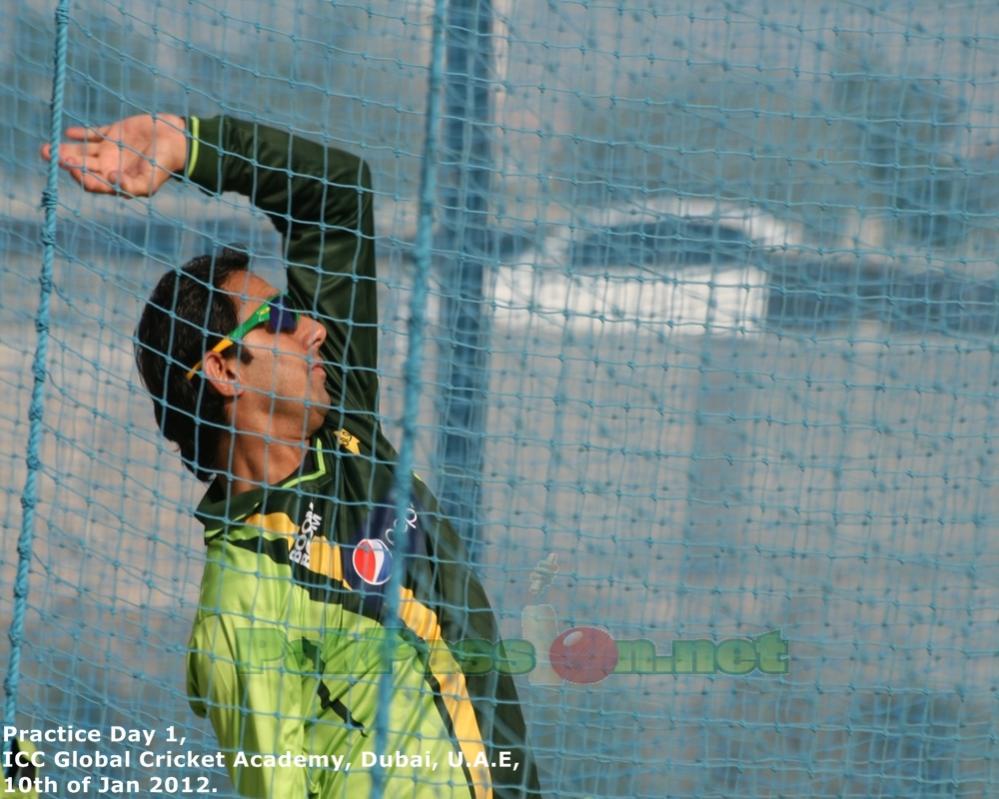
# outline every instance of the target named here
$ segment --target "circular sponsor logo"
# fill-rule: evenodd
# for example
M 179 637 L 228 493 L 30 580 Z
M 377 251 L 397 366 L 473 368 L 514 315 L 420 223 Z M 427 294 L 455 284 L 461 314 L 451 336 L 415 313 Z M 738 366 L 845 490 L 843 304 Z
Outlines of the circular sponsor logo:
M 388 581 L 391 575 L 392 555 L 388 547 L 382 540 L 366 538 L 360 541 L 354 550 L 352 558 L 353 566 L 359 577 L 365 582 L 372 585 L 381 585 Z

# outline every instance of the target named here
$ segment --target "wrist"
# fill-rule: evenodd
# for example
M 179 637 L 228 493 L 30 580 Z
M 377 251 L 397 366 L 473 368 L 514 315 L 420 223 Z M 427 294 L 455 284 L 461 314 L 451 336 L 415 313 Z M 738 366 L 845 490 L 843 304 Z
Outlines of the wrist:
M 187 163 L 188 153 L 188 141 L 186 120 L 180 116 L 172 114 L 155 114 L 157 134 L 164 139 L 163 157 L 160 162 L 162 167 L 175 174 L 182 174 Z
M 220 116 L 205 118 L 190 115 L 185 120 L 186 129 L 185 136 L 188 147 L 186 161 L 182 174 L 185 179 L 211 194 L 223 191 L 223 171 L 221 167 L 223 156 L 227 152 L 222 143 L 224 132 L 224 118 Z

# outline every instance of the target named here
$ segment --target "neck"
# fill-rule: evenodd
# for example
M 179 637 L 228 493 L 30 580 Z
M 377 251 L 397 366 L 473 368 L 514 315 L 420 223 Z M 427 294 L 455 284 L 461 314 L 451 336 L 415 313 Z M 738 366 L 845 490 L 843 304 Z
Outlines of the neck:
M 309 449 L 309 438 L 283 439 L 273 436 L 269 439 L 260 433 L 235 432 L 223 442 L 221 462 L 227 470 L 230 496 L 235 496 L 262 486 L 280 483 L 299 469 Z

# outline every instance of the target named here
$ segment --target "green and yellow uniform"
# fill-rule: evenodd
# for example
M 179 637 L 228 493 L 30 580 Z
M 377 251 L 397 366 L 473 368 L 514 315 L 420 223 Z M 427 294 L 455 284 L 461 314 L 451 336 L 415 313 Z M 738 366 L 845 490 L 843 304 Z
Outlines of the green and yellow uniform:
M 186 176 L 207 192 L 240 191 L 268 215 L 284 238 L 289 297 L 301 310 L 315 315 L 329 330 L 322 350 L 332 408 L 299 471 L 281 483 L 229 497 L 221 480 L 212 485 L 196 512 L 206 529 L 207 561 L 189 652 L 189 691 L 194 711 L 211 719 L 237 790 L 250 797 L 363 799 L 371 788 L 370 754 L 375 748 L 375 717 L 382 672 L 392 669 L 386 797 L 498 799 L 539 795 L 536 768 L 525 744 L 525 727 L 513 681 L 495 662 L 488 668 L 467 653 L 499 642 L 494 615 L 453 528 L 438 516 L 435 499 L 416 478 L 408 501 L 405 570 L 396 620 L 385 616 L 385 581 L 400 550 L 395 545 L 394 453 L 378 422 L 377 323 L 374 229 L 369 171 L 359 157 L 244 120 L 189 118 L 191 140 Z M 381 657 L 388 636 L 391 666 Z

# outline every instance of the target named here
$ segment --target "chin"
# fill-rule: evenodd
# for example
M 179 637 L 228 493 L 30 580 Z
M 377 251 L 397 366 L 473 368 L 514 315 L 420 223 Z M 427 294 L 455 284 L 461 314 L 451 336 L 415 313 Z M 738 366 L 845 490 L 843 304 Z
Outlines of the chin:
M 324 424 L 329 411 L 329 407 L 313 407 L 310 412 L 308 433 L 310 437 L 316 433 Z

